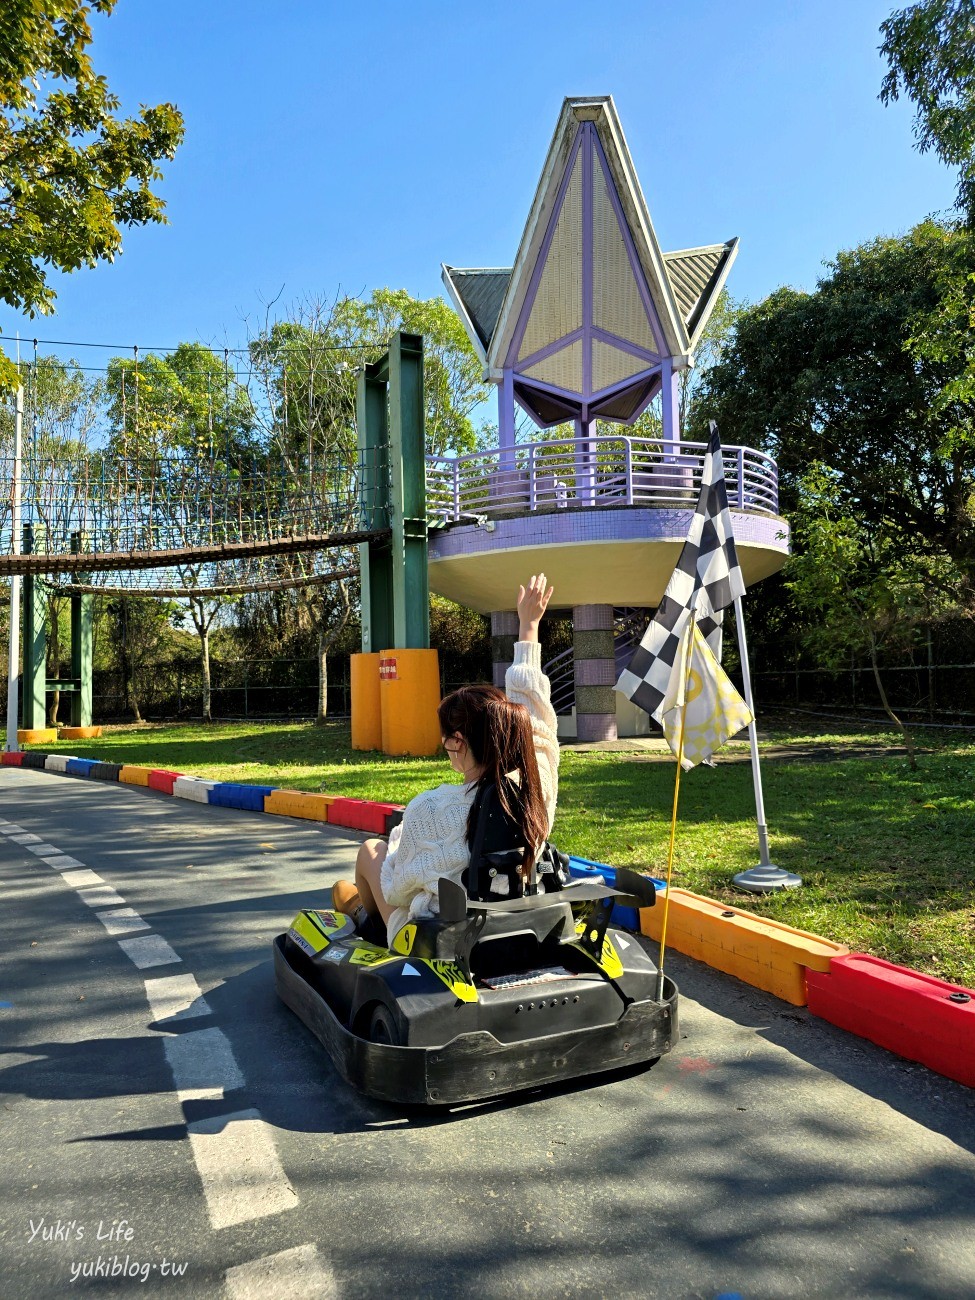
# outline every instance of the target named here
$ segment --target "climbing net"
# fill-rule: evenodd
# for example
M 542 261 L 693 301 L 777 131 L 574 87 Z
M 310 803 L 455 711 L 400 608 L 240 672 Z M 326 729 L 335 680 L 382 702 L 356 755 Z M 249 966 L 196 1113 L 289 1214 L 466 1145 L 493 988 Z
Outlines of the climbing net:
M 323 400 L 321 374 L 312 378 L 307 407 L 288 394 L 286 369 L 266 388 L 263 406 L 228 367 L 228 351 L 202 356 L 209 387 L 185 385 L 179 399 L 158 396 L 173 379 L 159 358 L 143 358 L 98 370 L 107 378 L 88 381 L 77 364 L 36 357 L 26 368 L 21 460 L 14 462 L 14 411 L 5 409 L 0 420 L 0 575 L 32 573 L 69 592 L 124 591 L 134 595 L 216 596 L 318 585 L 353 575 L 357 568 L 356 543 L 388 533 L 388 518 L 381 502 L 366 500 L 363 485 L 378 478 L 357 447 L 353 421 L 354 369 L 344 360 L 337 377 L 339 399 Z M 222 383 L 214 396 L 213 373 Z

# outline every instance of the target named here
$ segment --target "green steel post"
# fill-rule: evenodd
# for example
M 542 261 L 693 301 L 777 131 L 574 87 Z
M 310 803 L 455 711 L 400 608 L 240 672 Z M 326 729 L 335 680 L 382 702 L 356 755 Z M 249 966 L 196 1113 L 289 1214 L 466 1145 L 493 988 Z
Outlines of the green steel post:
M 379 363 L 366 365 L 358 380 L 357 395 L 357 430 L 360 465 L 361 522 L 364 529 L 386 529 L 389 525 L 389 485 L 387 407 L 387 365 L 385 359 Z M 392 613 L 392 559 L 389 541 L 359 543 L 361 591 L 362 652 L 378 652 L 395 646 Z
M 40 576 L 26 574 L 23 580 L 23 665 L 22 688 L 22 724 L 25 729 L 39 729 L 45 727 L 47 629 L 44 584 Z M 32 525 L 26 524 L 23 531 L 23 553 L 28 554 L 34 551 L 34 535 Z
M 93 597 L 89 594 L 77 594 L 70 597 L 71 633 L 71 674 L 75 687 L 70 697 L 70 712 L 71 726 L 92 726 L 93 611 Z M 80 532 L 71 535 L 71 553 L 80 553 L 82 549 L 82 538 Z M 88 581 L 88 575 L 78 575 L 78 582 Z
M 421 336 L 398 332 L 392 338 L 389 353 L 389 453 L 391 486 L 390 523 L 392 530 L 392 601 L 394 646 L 403 649 L 429 649 L 429 598 L 425 468 L 423 379 L 423 341 Z

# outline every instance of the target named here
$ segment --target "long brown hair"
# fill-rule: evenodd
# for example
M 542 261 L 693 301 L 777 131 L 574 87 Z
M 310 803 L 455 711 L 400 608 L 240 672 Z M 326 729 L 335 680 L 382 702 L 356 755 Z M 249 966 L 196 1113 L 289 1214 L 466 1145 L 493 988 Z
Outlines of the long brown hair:
M 484 772 L 478 783 L 478 791 L 494 783 L 502 809 L 517 825 L 523 838 L 525 853 L 521 870 L 526 879 L 547 835 L 547 817 L 537 765 L 530 715 L 524 705 L 511 702 L 500 688 L 486 685 L 461 687 L 443 699 L 438 709 L 441 734 L 447 738 L 458 732 L 468 744 L 475 763 L 484 767 Z M 467 842 L 472 845 L 475 829 L 475 808 L 472 804 L 467 823 Z M 518 773 L 515 781 L 506 779 L 511 773 Z

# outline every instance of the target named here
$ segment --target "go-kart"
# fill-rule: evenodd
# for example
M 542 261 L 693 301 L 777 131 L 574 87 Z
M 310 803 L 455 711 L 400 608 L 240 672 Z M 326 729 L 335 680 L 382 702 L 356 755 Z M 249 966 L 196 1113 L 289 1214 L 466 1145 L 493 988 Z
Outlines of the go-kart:
M 491 900 L 444 878 L 439 883 L 439 917 L 406 923 L 389 946 L 362 937 L 348 916 L 329 910 L 304 910 L 273 943 L 276 992 L 324 1045 L 341 1077 L 368 1096 L 396 1103 L 450 1105 L 654 1061 L 670 1049 L 677 1031 L 677 988 L 667 976 L 658 983 L 658 970 L 634 937 L 608 926 L 614 903 L 644 908 L 657 901 L 653 883 L 636 873 L 620 869 L 614 887 L 576 881 L 557 891 Z

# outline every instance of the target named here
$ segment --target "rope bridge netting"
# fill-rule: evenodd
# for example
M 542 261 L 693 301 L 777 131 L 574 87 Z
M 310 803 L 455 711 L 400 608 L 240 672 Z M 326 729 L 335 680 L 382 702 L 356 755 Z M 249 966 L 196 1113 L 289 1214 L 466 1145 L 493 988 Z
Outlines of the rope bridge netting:
M 382 501 L 365 501 L 363 484 L 377 482 L 376 467 L 364 464 L 363 456 L 382 457 L 384 448 L 366 454 L 357 447 L 354 423 L 347 416 L 336 429 L 334 403 L 327 409 L 316 389 L 316 410 L 297 431 L 286 424 L 291 396 L 261 412 L 234 375 L 222 368 L 215 390 L 211 374 L 192 423 L 187 416 L 192 391 L 179 410 L 171 400 L 169 424 L 152 417 L 154 399 L 158 412 L 161 365 L 153 371 L 144 358 L 133 374 L 102 369 L 108 380 L 88 380 L 76 363 L 44 358 L 26 366 L 20 459 L 15 458 L 14 402 L 4 403 L 0 425 L 0 576 L 36 574 L 55 586 L 79 592 L 117 591 L 158 596 L 223 595 L 311 585 L 350 576 L 357 570 L 356 543 L 384 536 L 389 528 Z M 346 394 L 355 372 L 345 364 L 340 375 Z M 231 432 L 230 403 L 237 402 Z
M 272 459 L 240 466 L 162 456 L 142 465 L 112 465 L 97 455 L 69 464 L 25 458 L 21 481 L 23 535 L 18 549 L 13 535 L 14 458 L 0 458 L 0 574 L 34 573 L 58 576 L 148 570 L 212 563 L 225 565 L 350 546 L 377 534 L 377 530 L 361 530 L 360 464 L 310 472 L 306 467 Z

